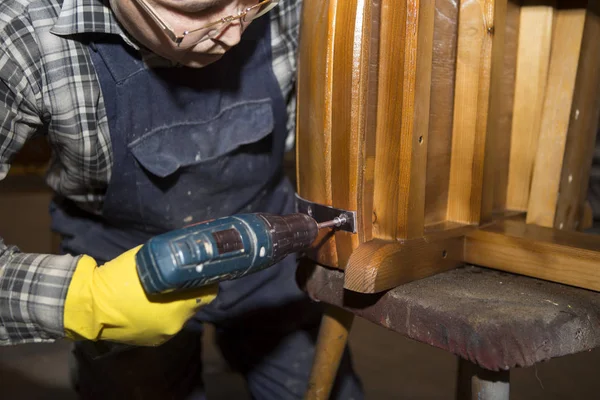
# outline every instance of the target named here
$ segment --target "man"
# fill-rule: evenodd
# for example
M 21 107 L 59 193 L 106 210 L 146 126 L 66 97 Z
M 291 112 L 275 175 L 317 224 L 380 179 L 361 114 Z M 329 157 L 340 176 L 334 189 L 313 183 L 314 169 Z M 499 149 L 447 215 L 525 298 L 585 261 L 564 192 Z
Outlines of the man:
M 60 259 L 56 256 L 34 257 L 3 246 L 1 269 L 29 276 L 58 267 L 61 291 L 68 285 L 70 270 L 78 271 L 83 263 L 118 265 L 121 270 L 131 269 L 136 246 L 157 234 L 214 217 L 257 211 L 285 214 L 293 211 L 293 189 L 282 173 L 282 158 L 294 130 L 294 72 L 300 5 L 298 1 L 214 0 L 110 0 L 110 5 L 98 0 L 3 0 L 0 4 L 0 174 L 7 174 L 11 158 L 28 138 L 36 134 L 46 135 L 54 151 L 47 182 L 58 193 L 51 207 L 53 228 L 63 236 L 62 249 L 65 254 L 90 257 Z M 321 313 L 319 306 L 309 301 L 295 283 L 295 258 L 290 256 L 278 265 L 248 277 L 220 284 L 217 298 L 193 316 L 181 332 L 159 347 L 121 348 L 105 342 L 79 342 L 75 349 L 78 391 L 86 399 L 202 399 L 199 337 L 203 321 L 216 324 L 218 345 L 231 365 L 244 374 L 253 397 L 261 399 L 299 398 L 304 393 L 314 352 L 314 341 Z M 64 320 L 74 320 L 74 337 L 98 340 L 109 321 L 89 322 L 80 311 L 71 319 L 68 294 Z M 337 398 L 361 398 L 361 389 L 346 355 L 336 387 Z M 26 298 L 3 293 L 5 305 L 25 301 L 21 308 L 31 308 Z M 38 329 L 33 329 L 21 340 L 44 340 Z M 15 287 L 8 273 L 1 285 Z M 199 300 L 210 301 L 210 292 Z M 62 329 L 55 322 L 54 335 Z

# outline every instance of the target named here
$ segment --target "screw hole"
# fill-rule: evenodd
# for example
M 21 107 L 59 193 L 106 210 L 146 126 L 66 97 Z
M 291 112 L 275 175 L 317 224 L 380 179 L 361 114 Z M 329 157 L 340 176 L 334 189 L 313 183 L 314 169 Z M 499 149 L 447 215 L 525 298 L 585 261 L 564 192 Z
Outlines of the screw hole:
M 447 250 L 443 250 L 442 252 L 442 256 L 444 259 L 447 258 Z
M 418 143 L 421 144 L 422 144 L 424 139 L 423 140 L 423 136 L 420 136 L 418 139 Z

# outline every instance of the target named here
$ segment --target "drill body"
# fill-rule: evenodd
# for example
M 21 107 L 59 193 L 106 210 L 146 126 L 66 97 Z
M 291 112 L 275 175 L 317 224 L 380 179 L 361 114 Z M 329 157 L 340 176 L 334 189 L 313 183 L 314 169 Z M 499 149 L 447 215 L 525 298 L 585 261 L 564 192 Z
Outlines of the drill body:
M 145 291 L 149 294 L 163 293 L 200 287 L 226 280 L 235 279 L 271 266 L 290 254 L 308 249 L 317 236 L 319 230 L 316 221 L 306 214 L 294 214 L 283 216 L 260 213 L 242 214 L 217 219 L 193 225 L 157 236 L 149 240 L 139 251 L 136 256 L 138 274 Z

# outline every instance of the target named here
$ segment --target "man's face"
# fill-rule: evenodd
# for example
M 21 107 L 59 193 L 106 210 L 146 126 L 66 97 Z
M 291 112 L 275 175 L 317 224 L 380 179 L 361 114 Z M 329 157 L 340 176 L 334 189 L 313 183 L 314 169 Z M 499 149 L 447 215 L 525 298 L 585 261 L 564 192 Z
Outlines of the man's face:
M 248 24 L 237 20 L 232 22 L 216 36 L 198 43 L 190 47 L 184 46 L 180 47 L 167 36 L 156 22 L 136 0 L 110 0 L 111 8 L 121 23 L 133 37 L 156 54 L 185 66 L 200 68 L 219 60 L 227 50 L 239 43 L 242 33 Z M 205 26 L 222 18 L 231 15 L 236 15 L 239 11 L 256 4 L 258 0 L 144 0 L 178 35 L 185 31 Z

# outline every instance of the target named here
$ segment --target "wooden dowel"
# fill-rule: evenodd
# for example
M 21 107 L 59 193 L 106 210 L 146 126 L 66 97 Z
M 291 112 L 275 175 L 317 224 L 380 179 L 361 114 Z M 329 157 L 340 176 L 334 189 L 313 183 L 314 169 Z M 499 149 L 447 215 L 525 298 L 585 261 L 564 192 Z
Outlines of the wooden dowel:
M 334 384 L 337 373 L 347 342 L 350 329 L 354 318 L 354 314 L 340 308 L 333 306 L 327 306 L 325 313 L 322 320 L 315 352 L 315 356 L 305 400 L 328 400 Z

